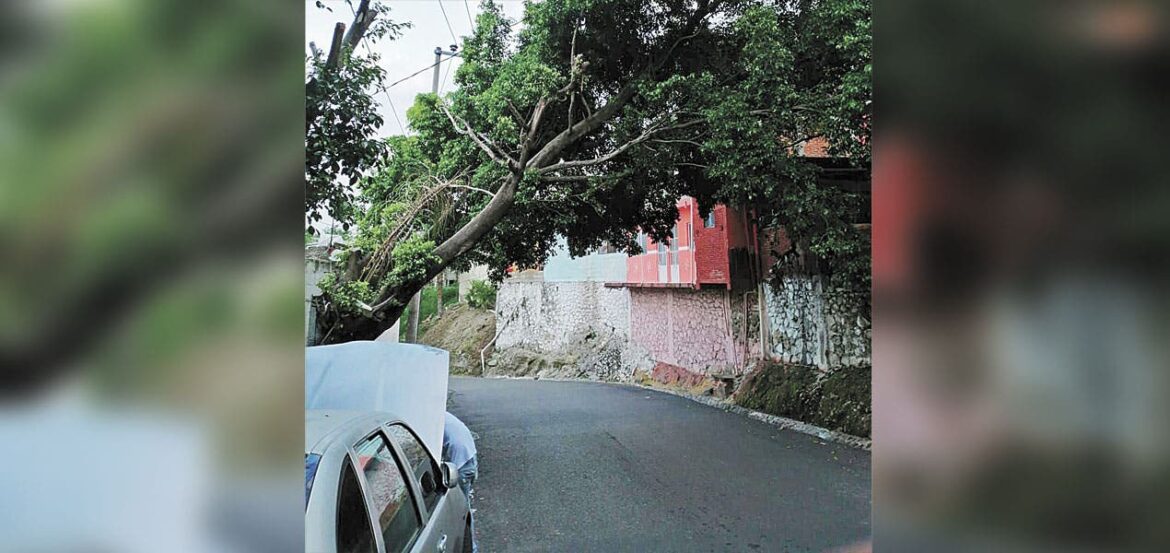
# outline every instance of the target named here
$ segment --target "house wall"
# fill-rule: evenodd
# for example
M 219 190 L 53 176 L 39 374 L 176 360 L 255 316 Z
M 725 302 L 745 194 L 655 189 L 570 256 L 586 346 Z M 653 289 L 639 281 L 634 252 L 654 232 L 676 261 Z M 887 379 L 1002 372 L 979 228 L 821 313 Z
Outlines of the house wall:
M 782 362 L 815 366 L 824 370 L 872 365 L 871 322 L 864 310 L 864 298 L 855 294 L 832 289 L 818 276 L 789 275 L 768 283 L 764 287 L 769 326 L 770 357 Z
M 715 217 L 715 228 L 705 228 L 704 220 L 696 215 L 695 236 L 695 258 L 697 282 L 703 284 L 725 284 L 729 282 L 730 274 L 728 258 L 728 243 L 727 239 L 728 225 L 728 213 L 725 206 L 717 205 L 713 209 Z
M 660 271 L 658 247 L 660 245 L 648 236 L 644 236 L 642 245 L 646 253 L 625 258 L 626 269 L 623 277 L 610 282 L 641 283 L 661 283 L 682 284 L 695 286 L 698 282 L 695 264 L 695 252 L 692 237 L 697 231 L 695 227 L 701 227 L 702 222 L 695 219 L 693 214 L 697 208 L 694 198 L 685 197 L 677 203 L 678 215 L 673 231 L 673 244 L 664 244 L 667 251 L 667 262 L 665 270 Z
M 319 340 L 316 324 L 316 313 L 312 306 L 312 299 L 322 293 L 317 283 L 333 269 L 333 262 L 321 259 L 306 257 L 305 262 L 305 323 L 306 345 L 315 345 Z
M 627 257 L 625 253 L 594 254 L 573 258 L 569 253 L 566 241 L 561 237 L 553 254 L 544 265 L 543 272 L 545 281 L 552 282 L 576 282 L 581 281 L 604 282 L 620 282 L 625 280 L 627 268 L 626 263 Z

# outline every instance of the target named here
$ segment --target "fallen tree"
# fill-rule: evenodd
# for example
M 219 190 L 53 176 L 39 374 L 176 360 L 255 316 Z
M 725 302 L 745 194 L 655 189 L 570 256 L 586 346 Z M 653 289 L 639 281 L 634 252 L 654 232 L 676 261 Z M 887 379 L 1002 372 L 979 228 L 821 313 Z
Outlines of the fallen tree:
M 869 101 L 841 103 L 839 94 L 868 95 L 868 91 L 838 86 L 858 73 L 857 60 L 837 52 L 832 25 L 808 25 L 818 17 L 832 21 L 856 15 L 844 8 L 869 5 L 852 2 L 766 2 L 759 0 L 662 0 L 654 2 L 550 0 L 528 6 L 519 33 L 491 1 L 483 2 L 475 33 L 462 45 L 463 64 L 456 74 L 457 89 L 443 97 L 421 94 L 407 116 L 416 135 L 393 144 L 386 170 L 366 180 L 361 194 L 369 209 L 359 223 L 359 245 L 351 250 L 348 269 L 326 292 L 328 315 L 320 318 L 332 342 L 372 337 L 398 319 L 411 297 L 442 270 L 473 262 L 487 263 L 498 280 L 509 266 L 537 266 L 547 258 L 559 236 L 566 237 L 571 254 L 582 255 L 606 242 L 623 251 L 638 252 L 637 229 L 659 240 L 669 239 L 676 215 L 675 202 L 681 195 L 695 196 L 706 210 L 717 201 L 753 202 L 796 189 L 816 218 L 798 227 L 808 235 L 829 234 L 841 242 L 841 228 L 821 196 L 807 193 L 813 171 L 798 162 L 799 137 L 827 136 L 839 143 L 857 144 L 857 132 L 839 133 L 832 125 L 857 127 L 857 117 L 842 117 L 841 105 L 866 113 Z M 754 143 L 740 156 L 739 135 Z M 433 209 L 429 218 L 416 216 L 422 209 Z

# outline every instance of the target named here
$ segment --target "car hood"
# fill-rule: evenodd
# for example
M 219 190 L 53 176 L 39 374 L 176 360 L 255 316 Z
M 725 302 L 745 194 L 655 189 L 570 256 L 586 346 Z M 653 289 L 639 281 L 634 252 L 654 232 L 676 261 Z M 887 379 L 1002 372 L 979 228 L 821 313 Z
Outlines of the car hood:
M 387 413 L 403 421 L 416 432 L 435 459 L 441 459 L 443 431 L 446 407 L 449 366 L 449 355 L 447 351 L 423 345 L 361 341 L 306 348 L 305 387 L 305 409 L 330 409 Z

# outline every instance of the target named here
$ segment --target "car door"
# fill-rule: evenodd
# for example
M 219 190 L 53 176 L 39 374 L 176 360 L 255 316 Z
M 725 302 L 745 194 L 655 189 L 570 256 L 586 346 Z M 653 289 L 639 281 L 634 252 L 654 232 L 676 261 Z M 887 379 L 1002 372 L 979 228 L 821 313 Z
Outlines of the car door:
M 398 553 L 411 550 L 422 534 L 424 515 L 411 491 L 408 477 L 409 469 L 395 452 L 383 432 L 377 431 L 353 446 L 353 459 L 366 500 L 367 514 L 375 531 L 379 551 Z
M 416 435 L 404 425 L 394 424 L 385 428 L 397 446 L 410 470 L 411 481 L 418 493 L 419 501 L 427 514 L 427 522 L 422 535 L 413 551 L 429 553 L 446 553 L 462 551 L 467 511 L 467 502 L 459 488 L 447 489 L 443 484 L 438 462 L 433 459 Z

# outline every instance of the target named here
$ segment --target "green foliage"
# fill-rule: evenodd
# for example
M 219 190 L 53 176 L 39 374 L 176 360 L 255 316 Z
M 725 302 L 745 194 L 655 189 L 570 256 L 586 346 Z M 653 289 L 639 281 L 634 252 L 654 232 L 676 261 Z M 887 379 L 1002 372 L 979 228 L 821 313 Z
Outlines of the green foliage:
M 869 235 L 855 226 L 864 209 L 862 196 L 830 183 L 818 166 L 797 154 L 799 142 L 818 135 L 829 140 L 831 154 L 846 157 L 854 166 L 867 173 L 871 156 L 869 126 L 871 115 L 869 2 L 854 0 L 831 0 L 816 2 L 795 2 L 796 10 L 777 10 L 764 5 L 752 5 L 731 26 L 742 54 L 737 65 L 669 83 L 691 97 L 708 122 L 710 131 L 700 149 L 703 159 L 709 159 L 703 177 L 719 183 L 715 200 L 754 207 L 762 225 L 783 225 L 800 248 L 825 260 L 835 286 L 868 291 L 870 274 Z M 716 86 L 721 81 L 736 82 L 734 87 Z
M 749 376 L 740 387 L 735 396 L 735 402 L 743 407 L 794 419 L 857 436 L 870 437 L 872 420 L 870 371 L 869 367 L 840 369 L 825 373 L 814 367 L 795 365 L 768 364 Z
M 392 254 L 392 268 L 388 276 L 388 281 L 390 285 L 404 286 L 421 285 L 425 284 L 428 270 L 438 262 L 438 258 L 434 254 L 434 242 L 417 237 L 413 237 L 400 242 Z
M 373 300 L 373 294 L 368 283 L 361 281 L 348 281 L 337 278 L 336 274 L 331 273 L 326 275 L 318 282 L 318 286 L 335 306 L 338 311 L 354 314 L 359 314 L 363 312 L 362 304 L 368 306 Z
M 421 93 L 407 113 L 413 136 L 388 141 L 388 156 L 363 184 L 361 203 L 370 206 L 358 220 L 357 247 L 367 254 L 381 246 L 394 228 L 408 221 L 404 235 L 440 245 L 479 214 L 503 183 L 519 181 L 510 208 L 458 262 L 488 264 L 493 279 L 501 279 L 507 267 L 544 264 L 562 235 L 573 255 L 583 255 L 606 241 L 629 253 L 640 251 L 634 239 L 639 228 L 658 240 L 669 238 L 677 215 L 676 200 L 685 194 L 696 198 L 705 209 L 718 202 L 751 207 L 765 225 L 783 224 L 802 249 L 823 257 L 837 282 L 859 289 L 868 287 L 868 237 L 853 226 L 862 198 L 827 184 L 818 167 L 801 157 L 795 146 L 809 137 L 826 136 L 834 150 L 865 170 L 869 159 L 869 3 L 858 0 L 730 0 L 715 3 L 668 0 L 547 0 L 526 4 L 522 24 L 507 20 L 494 2 L 484 1 L 473 35 L 466 40 L 455 79 L 459 87 L 443 96 Z M 391 274 L 373 287 L 421 286 L 420 271 L 436 260 L 414 259 L 417 245 L 397 244 Z M 558 155 L 538 167 L 521 164 L 576 124 L 601 111 L 609 115 L 591 132 L 571 133 Z M 499 163 L 476 142 L 491 143 L 495 151 L 518 162 Z M 457 184 L 426 202 L 417 202 L 441 182 Z M 549 164 L 598 161 L 552 170 Z M 536 112 L 543 113 L 538 126 L 531 125 Z M 658 129 L 652 140 L 645 140 L 648 129 Z M 620 98 L 617 109 L 602 109 Z M 714 5 L 715 13 L 695 12 Z
M 316 232 L 312 225 L 327 213 L 347 231 L 355 217 L 354 201 L 356 186 L 366 172 L 378 165 L 386 153 L 386 144 L 376 136 L 383 121 L 373 94 L 384 86 L 385 72 L 379 65 L 380 57 L 372 52 L 364 56 L 348 49 L 340 54 L 340 62 L 333 66 L 327 66 L 327 52 L 315 52 L 308 60 L 309 69 L 307 77 L 305 105 L 306 120 L 305 133 L 305 203 L 306 219 L 310 230 Z M 372 42 L 384 37 L 395 38 L 407 24 L 395 24 L 387 18 L 388 8 L 375 3 L 371 9 L 376 13 L 374 25 L 365 33 L 365 41 Z
M 480 280 L 475 280 L 471 284 L 467 297 L 467 303 L 472 307 L 478 309 L 494 309 L 495 305 L 498 288 L 494 285 L 488 282 Z

